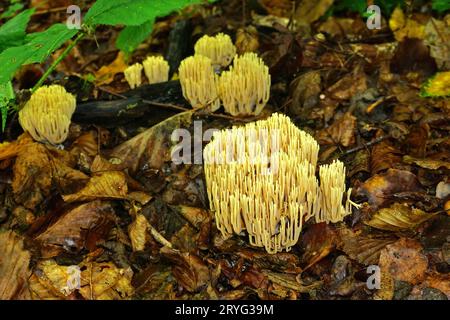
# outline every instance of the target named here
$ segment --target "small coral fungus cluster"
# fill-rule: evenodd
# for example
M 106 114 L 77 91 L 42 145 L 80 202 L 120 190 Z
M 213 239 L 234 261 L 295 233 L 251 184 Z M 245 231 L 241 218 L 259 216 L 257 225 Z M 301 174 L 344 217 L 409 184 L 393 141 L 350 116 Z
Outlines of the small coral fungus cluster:
M 40 87 L 31 97 L 31 98 L 19 112 L 19 121 L 23 129 L 31 135 L 36 141 L 56 145 L 63 143 L 68 136 L 71 119 L 76 107 L 76 100 L 74 96 L 66 92 L 63 87 L 56 85 Z
M 217 227 L 226 238 L 233 233 L 240 234 L 244 229 L 248 232 L 250 244 L 264 248 L 270 253 L 288 250 L 297 243 L 304 222 L 312 218 L 317 222 L 338 222 L 351 212 L 352 203 L 348 197 L 344 207 L 342 203 L 345 192 L 345 169 L 342 162 L 336 161 L 329 165 L 320 166 L 319 172 L 320 184 L 315 174 L 319 150 L 319 146 L 313 137 L 296 127 L 286 115 L 274 114 L 270 118 L 250 123 L 244 126 L 216 132 L 212 141 L 204 148 L 205 175 L 210 205 L 215 215 Z
M 167 61 L 163 57 L 157 56 L 149 56 L 144 60 L 142 64 L 138 63 L 132 65 L 127 68 L 124 72 L 125 78 L 132 89 L 136 88 L 142 84 L 142 69 L 144 69 L 144 72 L 148 80 L 149 84 L 153 84 L 168 81 L 169 73 L 169 65 Z
M 183 60 L 179 68 L 179 77 L 185 99 L 195 108 L 205 108 L 211 111 L 217 110 L 222 104 L 226 112 L 234 116 L 254 116 L 259 114 L 269 100 L 271 79 L 268 68 L 260 58 L 254 53 L 246 53 L 240 56 L 236 56 L 236 49 L 228 35 L 220 33 L 214 37 L 205 36 L 198 40 L 195 46 L 195 55 Z M 221 71 L 228 67 L 233 62 L 229 70 Z

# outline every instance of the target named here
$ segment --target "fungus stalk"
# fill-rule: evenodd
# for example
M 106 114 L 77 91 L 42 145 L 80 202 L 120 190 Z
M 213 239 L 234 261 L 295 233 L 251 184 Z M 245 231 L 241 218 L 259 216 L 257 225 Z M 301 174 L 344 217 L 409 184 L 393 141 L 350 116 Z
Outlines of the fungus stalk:
M 219 95 L 226 112 L 234 116 L 254 116 L 259 115 L 269 100 L 270 92 L 271 79 L 268 68 L 260 58 L 255 53 L 248 53 L 236 58 L 230 70 L 222 73 L 219 82 Z
M 63 143 L 66 139 L 68 134 L 72 116 L 76 107 L 76 100 L 74 96 L 66 92 L 65 88 L 58 85 L 42 86 L 34 92 L 29 100 L 19 112 L 19 122 L 23 129 L 31 135 L 35 141 L 46 143 L 47 142 L 56 145 Z
M 162 57 L 158 56 L 159 57 L 151 56 L 146 58 L 143 63 L 145 74 L 148 80 L 149 84 L 159 83 L 168 81 L 169 75 L 169 65 L 167 61 Z
M 184 98 L 189 101 L 189 102 L 193 108 L 208 108 L 209 111 L 216 111 L 220 106 L 220 101 L 217 92 L 217 76 L 214 72 L 210 59 L 201 55 L 197 55 L 186 58 L 182 61 L 179 68 L 179 77 Z
M 124 72 L 125 78 L 129 85 L 131 89 L 133 89 L 141 85 L 142 83 L 142 71 L 143 67 L 141 64 L 137 63 L 133 65 L 128 67 Z

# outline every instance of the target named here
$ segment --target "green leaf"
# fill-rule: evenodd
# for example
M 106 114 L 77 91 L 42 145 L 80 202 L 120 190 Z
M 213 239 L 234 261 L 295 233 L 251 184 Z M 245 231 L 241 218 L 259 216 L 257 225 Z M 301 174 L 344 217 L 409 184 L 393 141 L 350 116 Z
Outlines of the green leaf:
M 449 10 L 450 8 L 450 2 L 447 0 L 433 0 L 432 3 L 432 9 L 440 13 L 444 13 L 444 12 Z
M 48 29 L 42 32 L 27 35 L 26 39 L 27 43 L 21 46 L 9 48 L 0 53 L 0 66 L 3 66 L 0 70 L 0 83 L 4 83 L 12 79 L 15 73 L 22 65 L 34 63 L 41 63 L 54 51 L 59 48 L 62 44 L 74 36 L 79 31 L 69 29 L 63 24 L 55 24 Z
M 19 14 L 11 20 L 7 21 L 4 25 L 0 26 L 0 52 L 9 47 L 14 46 L 20 45 L 22 44 L 26 34 L 26 28 L 30 19 L 31 15 L 34 13 L 35 9 L 29 9 Z
M 187 5 L 202 2 L 201 0 L 163 0 L 159 1 L 151 0 L 97 0 L 85 16 L 84 20 L 87 25 L 92 26 L 101 24 L 112 25 L 138 26 L 155 19 L 155 17 L 168 15 L 170 13 L 175 10 L 181 9 Z
M 12 2 L 6 11 L 4 12 L 0 15 L 0 19 L 9 18 L 13 17 L 17 11 L 20 11 L 25 6 L 21 3 L 16 2 L 18 1 L 12 1 Z
M 2 123 L 2 130 L 3 132 L 6 126 L 6 122 L 9 108 L 9 101 L 15 98 L 14 92 L 11 81 L 4 83 L 0 83 L 0 107 Z
M 118 39 L 117 37 L 116 44 L 117 48 L 121 50 L 127 54 L 131 54 L 144 40 L 148 38 L 151 33 L 153 25 L 153 21 L 148 21 L 138 26 L 128 26 L 123 29 L 119 34 Z

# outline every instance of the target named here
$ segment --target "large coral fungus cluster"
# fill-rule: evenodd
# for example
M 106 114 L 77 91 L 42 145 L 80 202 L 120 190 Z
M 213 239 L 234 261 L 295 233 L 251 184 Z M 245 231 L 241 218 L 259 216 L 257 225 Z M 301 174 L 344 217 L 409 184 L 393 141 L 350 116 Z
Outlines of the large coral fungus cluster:
M 232 61 L 236 53 L 236 48 L 233 43 L 231 39 L 227 34 L 220 33 L 213 37 L 206 35 L 199 39 L 196 43 L 194 49 L 196 55 L 201 55 L 210 58 L 212 63 L 215 68 L 225 67 L 229 65 Z
M 71 94 L 67 93 L 63 87 L 58 85 L 52 85 L 50 86 L 44 86 L 40 88 L 32 95 L 30 99 L 19 112 L 19 122 L 24 130 L 28 132 L 36 141 L 55 145 L 60 144 L 65 141 L 68 135 L 71 119 L 76 107 L 76 98 Z
M 289 251 L 298 241 L 303 223 L 313 217 L 318 221 L 337 222 L 350 213 L 350 201 L 343 208 L 342 201 L 345 189 L 345 173 L 342 163 L 338 162 L 320 168 L 321 186 L 315 175 L 319 146 L 313 137 L 296 127 L 286 115 L 274 114 L 270 118 L 250 123 L 244 126 L 216 132 L 212 141 L 204 148 L 205 175 L 210 206 L 215 215 L 217 227 L 225 237 L 247 230 L 250 243 L 255 246 L 264 247 L 270 254 L 284 250 Z
M 271 79 L 268 68 L 261 59 L 254 53 L 247 53 L 236 58 L 230 70 L 222 73 L 219 83 L 219 94 L 224 106 L 226 112 L 234 116 L 243 116 L 256 115 L 260 114 L 262 110 L 269 100 L 270 92 Z
M 220 106 L 220 102 L 217 91 L 217 82 L 218 78 L 213 69 L 210 58 L 200 55 L 196 55 L 187 58 L 182 61 L 179 70 L 179 77 L 184 98 L 189 101 L 189 102 L 193 108 L 207 108 L 211 111 L 216 111 Z

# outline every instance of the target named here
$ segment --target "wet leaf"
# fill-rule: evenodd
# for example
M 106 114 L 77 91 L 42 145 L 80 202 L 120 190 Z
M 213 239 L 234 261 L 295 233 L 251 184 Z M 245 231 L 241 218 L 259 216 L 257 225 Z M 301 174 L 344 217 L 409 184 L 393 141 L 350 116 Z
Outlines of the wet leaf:
M 1 254 L 0 263 L 0 300 L 29 299 L 27 280 L 31 273 L 29 269 L 30 257 L 31 256 L 29 252 L 23 248 L 23 239 L 12 231 L 8 231 L 4 232 L 0 232 L 0 250 Z
M 44 232 L 36 237 L 35 239 L 40 246 L 42 257 L 47 258 L 53 257 L 63 252 L 74 253 L 78 252 L 85 248 L 90 250 L 94 250 L 98 241 L 103 240 L 108 233 L 112 226 L 114 221 L 114 212 L 110 204 L 106 202 L 96 201 L 85 204 L 83 204 L 67 212 Z
M 388 208 L 384 208 L 379 210 L 372 216 L 370 221 L 365 222 L 369 226 L 383 230 L 392 231 L 398 231 L 412 229 L 416 228 L 420 224 L 434 216 L 435 214 L 427 213 L 421 210 L 416 208 L 411 208 L 408 204 L 394 203 Z
M 325 257 L 335 248 L 338 243 L 338 238 L 335 229 L 331 225 L 324 223 L 320 223 L 311 225 L 301 238 L 300 243 L 301 246 L 305 251 L 302 257 L 303 262 L 308 263 L 304 270 L 310 267 Z
M 18 139 L 13 142 L 6 142 L 0 143 L 0 160 L 3 160 L 15 157 L 19 154 L 22 149 L 27 147 L 27 145 L 33 143 L 33 140 L 30 135 L 29 135 L 25 133 L 25 134 L 20 135 Z

